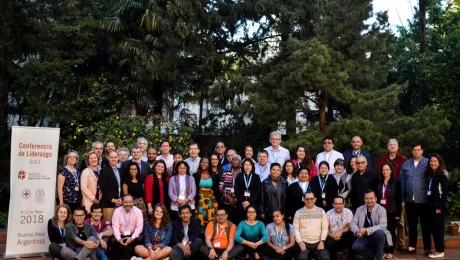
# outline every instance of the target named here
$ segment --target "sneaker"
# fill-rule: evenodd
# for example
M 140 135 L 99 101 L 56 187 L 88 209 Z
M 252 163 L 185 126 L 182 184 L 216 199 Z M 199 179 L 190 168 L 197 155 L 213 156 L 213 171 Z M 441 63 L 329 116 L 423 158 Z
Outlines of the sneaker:
M 135 256 L 134 255 L 131 259 L 130 257 L 130 260 L 135 260 L 139 259 Z

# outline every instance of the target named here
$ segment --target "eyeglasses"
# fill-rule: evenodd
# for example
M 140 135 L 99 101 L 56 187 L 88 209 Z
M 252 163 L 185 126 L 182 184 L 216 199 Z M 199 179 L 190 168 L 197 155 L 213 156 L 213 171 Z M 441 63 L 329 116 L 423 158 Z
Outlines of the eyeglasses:
M 79 217 L 77 218 L 85 217 L 84 213 L 83 215 L 74 215 L 74 217 Z
M 367 162 L 356 162 L 354 163 L 360 165 L 361 164 L 365 164 Z
M 226 216 L 226 214 L 216 214 L 216 217 L 222 217 Z

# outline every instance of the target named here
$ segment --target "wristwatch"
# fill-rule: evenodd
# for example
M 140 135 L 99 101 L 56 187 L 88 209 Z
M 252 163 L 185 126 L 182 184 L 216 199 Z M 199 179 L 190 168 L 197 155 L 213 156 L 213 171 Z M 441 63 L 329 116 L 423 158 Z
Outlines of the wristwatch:
M 284 246 L 281 248 L 284 250 L 287 248 Z
M 210 250 L 215 248 L 211 245 L 211 246 L 207 248 Z

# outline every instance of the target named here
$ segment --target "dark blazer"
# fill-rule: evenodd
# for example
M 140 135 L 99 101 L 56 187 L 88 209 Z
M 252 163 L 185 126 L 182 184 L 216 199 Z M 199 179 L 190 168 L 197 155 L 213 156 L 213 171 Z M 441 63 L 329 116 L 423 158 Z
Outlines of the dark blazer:
M 58 227 L 54 226 L 52 223 L 52 219 L 49 219 L 47 228 L 48 234 L 49 239 L 51 243 L 57 243 L 59 244 L 64 243 L 66 242 L 65 238 L 65 234 L 63 231 L 64 236 L 62 236 L 60 232 Z M 61 230 L 64 231 L 65 227 Z
M 210 171 L 210 178 L 212 178 L 213 183 L 213 187 L 212 187 L 214 196 L 218 202 L 220 199 L 222 195 L 219 190 L 219 185 L 220 177 L 217 175 L 213 175 Z M 198 208 L 199 200 L 200 200 L 199 196 L 199 192 L 200 188 L 199 185 L 201 178 L 201 174 L 197 173 L 192 176 L 194 178 L 196 190 L 195 201 L 195 208 Z
M 399 180 L 390 180 L 388 183 L 387 187 L 388 193 L 388 197 L 386 198 L 388 205 L 387 213 L 390 214 L 395 213 L 397 218 L 401 216 L 402 204 L 401 184 Z M 381 180 L 378 185 L 377 188 L 377 195 L 378 201 L 377 200 L 378 204 L 382 198 L 383 182 L 383 180 Z
M 243 195 L 246 190 L 245 181 L 244 179 L 246 174 L 244 172 L 240 172 L 235 179 L 234 189 L 235 191 L 235 195 L 238 201 L 237 205 L 241 205 L 244 201 L 248 201 L 249 203 L 257 208 L 258 208 L 260 196 L 261 194 L 261 186 L 262 186 L 260 178 L 258 174 L 252 173 L 252 178 L 250 183 L 249 184 L 248 190 L 250 191 L 250 197 L 247 198 Z
M 173 234 L 171 240 L 171 245 L 175 245 L 182 242 L 182 241 L 184 237 L 184 229 L 181 218 L 172 222 L 173 228 Z M 201 232 L 201 227 L 200 222 L 199 220 L 192 217 L 191 218 L 187 234 L 190 241 L 192 241 L 199 237 L 199 236 Z
M 435 175 L 433 178 L 431 186 L 431 195 L 427 195 L 427 200 L 428 204 L 435 206 L 437 210 L 438 209 L 444 211 L 448 193 L 448 183 L 447 185 L 448 180 L 446 176 L 445 175 L 441 173 L 441 175 Z M 442 193 L 441 195 L 440 193 L 440 188 Z M 429 179 L 428 182 L 429 184 Z
M 119 171 L 120 171 L 120 175 L 122 178 L 122 184 L 125 180 L 129 180 L 130 178 L 129 173 L 128 164 L 132 162 L 132 159 L 129 159 L 121 164 Z M 140 178 L 142 182 L 144 181 L 146 176 L 148 175 L 149 169 L 149 165 L 148 163 L 141 160 L 141 166 L 140 173 L 142 178 Z
M 314 192 L 316 199 L 316 206 L 323 208 L 326 212 L 331 209 L 333 208 L 333 203 L 334 199 L 338 194 L 338 192 L 339 188 L 343 188 L 343 182 L 341 187 L 338 186 L 333 174 L 330 174 L 326 176 L 327 179 L 324 188 L 324 190 L 321 190 L 320 182 L 319 180 L 320 176 L 319 175 L 314 177 L 313 178 L 311 182 L 313 194 Z M 327 195 L 325 199 L 321 196 L 323 192 Z M 325 200 L 326 204 L 325 208 L 323 205 L 323 201 Z
M 299 182 L 294 182 L 296 183 L 293 183 L 287 187 L 286 196 L 286 210 L 285 217 L 290 220 L 291 224 L 294 216 L 297 210 L 305 206 L 305 204 L 303 200 L 304 194 Z M 312 188 L 311 181 L 308 186 L 307 191 L 312 191 Z
M 288 186 L 286 179 L 284 177 L 280 176 L 278 183 L 278 187 L 276 189 L 269 177 L 265 179 L 262 183 L 262 190 L 260 210 L 260 214 L 265 214 L 265 218 L 271 218 L 275 210 L 279 209 L 285 212 L 286 191 Z
M 103 208 L 114 208 L 117 206 L 110 201 L 113 199 L 117 199 L 121 197 L 121 192 L 122 176 L 119 169 L 120 179 L 120 185 L 118 182 L 115 174 L 113 169 L 110 165 L 102 169 L 100 173 L 99 180 L 99 186 L 102 192 L 101 204 Z
M 378 179 L 376 175 L 372 172 L 367 169 L 361 176 L 359 172 L 354 173 L 352 177 L 351 184 L 350 200 L 351 204 L 351 209 L 355 210 L 359 207 L 365 204 L 364 199 L 364 195 L 366 190 L 371 189 L 377 192 Z

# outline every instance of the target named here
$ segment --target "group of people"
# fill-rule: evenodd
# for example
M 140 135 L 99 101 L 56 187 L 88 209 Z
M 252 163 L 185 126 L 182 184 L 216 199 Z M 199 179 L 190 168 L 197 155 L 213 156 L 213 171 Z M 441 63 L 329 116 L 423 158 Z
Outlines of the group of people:
M 289 151 L 281 146 L 281 134 L 273 131 L 269 138 L 271 145 L 258 153 L 255 161 L 253 147 L 245 146 L 243 159 L 234 149 L 227 149 L 223 142 L 218 142 L 211 157 L 199 157 L 200 150 L 197 143 L 190 144 L 188 152 L 191 157 L 184 159 L 182 150 L 173 152 L 169 141 L 162 141 L 158 149 L 149 146 L 146 138 L 139 138 L 137 147 L 117 149 L 113 142 L 106 142 L 104 155 L 104 144 L 95 141 L 80 168 L 78 152 L 70 150 L 64 158 L 65 167 L 58 171 L 57 205 L 55 215 L 48 223 L 51 256 L 63 259 L 107 259 L 108 252 L 119 257 L 129 246 L 135 255 L 132 259 L 164 259 L 179 260 L 201 255 L 210 259 L 263 258 L 307 260 L 313 255 L 317 259 L 335 259 L 338 252 L 348 252 L 348 258 L 391 259 L 396 245 L 400 250 L 416 254 L 417 226 L 420 219 L 425 255 L 431 258 L 444 257 L 444 223 L 448 173 L 440 156 L 436 154 L 424 158 L 422 143 L 412 144 L 412 158 L 408 159 L 398 152 L 398 142 L 394 138 L 388 141 L 388 153 L 379 159 L 376 172 L 372 171 L 371 155 L 362 149 L 363 141 L 358 135 L 351 139 L 352 149 L 343 153 L 335 150 L 333 137 L 323 138 L 323 149 L 313 161 L 307 147 L 299 146 L 292 161 Z M 409 232 L 408 249 L 405 244 L 405 212 L 407 216 Z M 431 252 L 431 236 L 435 244 L 435 253 Z

